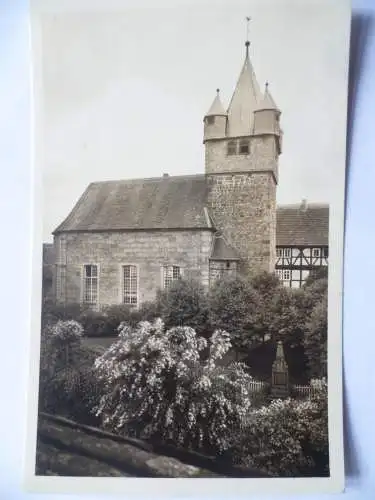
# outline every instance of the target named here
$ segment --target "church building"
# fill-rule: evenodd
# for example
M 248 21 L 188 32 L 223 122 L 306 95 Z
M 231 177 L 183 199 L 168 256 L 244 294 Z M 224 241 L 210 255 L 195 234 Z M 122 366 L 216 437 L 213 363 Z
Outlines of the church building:
M 276 192 L 279 179 L 279 157 L 282 152 L 281 112 L 275 103 L 267 83 L 262 90 L 257 81 L 249 55 L 249 42 L 246 41 L 244 62 L 231 100 L 227 109 L 223 106 L 218 89 L 212 104 L 204 118 L 205 173 L 191 176 L 170 176 L 166 173 L 157 178 L 96 182 L 89 185 L 69 215 L 54 231 L 54 251 L 55 258 L 54 287 L 56 301 L 60 303 L 82 302 L 96 308 L 119 303 L 137 306 L 143 302 L 153 300 L 158 289 L 168 287 L 175 280 L 185 277 L 195 278 L 206 288 L 222 276 L 256 270 L 275 271 L 286 286 L 300 286 L 312 270 L 328 263 L 328 206 L 303 204 L 299 206 L 276 207 Z

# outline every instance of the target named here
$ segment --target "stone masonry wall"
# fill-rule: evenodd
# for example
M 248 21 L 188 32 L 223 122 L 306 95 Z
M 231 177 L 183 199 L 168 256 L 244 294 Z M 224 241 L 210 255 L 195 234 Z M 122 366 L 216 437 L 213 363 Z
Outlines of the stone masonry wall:
M 277 163 L 278 155 L 276 145 L 275 136 L 267 136 L 250 137 L 250 151 L 248 155 L 227 155 L 227 147 L 228 139 L 220 140 L 213 140 L 205 142 L 205 162 L 207 174 L 215 173 L 234 172 L 240 172 L 254 170 L 273 170 L 277 178 Z
M 278 174 L 278 153 L 275 135 L 249 136 L 250 151 L 248 155 L 227 155 L 227 148 L 228 139 L 206 141 L 206 174 L 208 174 L 209 190 L 208 205 L 217 229 L 221 230 L 230 244 L 236 248 L 244 262 L 239 269 L 251 270 L 262 269 L 273 272 L 276 256 L 276 190 Z
M 210 260 L 209 269 L 209 282 L 211 287 L 217 280 L 227 277 L 235 277 L 237 273 L 237 261 L 220 261 Z
M 276 228 L 276 185 L 272 172 L 256 173 L 249 173 L 245 174 L 231 174 L 213 175 L 209 177 L 209 205 L 216 227 L 224 233 L 227 240 L 239 253 L 241 257 L 245 262 L 244 267 L 251 270 L 262 269 L 272 272 L 275 260 Z
M 101 306 L 121 303 L 122 297 L 122 279 L 121 266 L 128 264 L 138 265 L 139 283 L 139 303 L 155 299 L 156 290 L 162 286 L 162 265 L 173 265 L 180 266 L 184 277 L 190 276 L 199 279 L 204 286 L 209 287 L 209 266 L 208 261 L 211 248 L 212 235 L 210 231 L 137 231 L 132 232 L 70 233 L 55 236 L 55 246 L 57 253 L 57 262 L 62 264 L 61 269 L 65 269 L 65 280 L 56 280 L 64 289 L 60 295 L 65 303 L 79 302 L 81 298 L 83 264 L 99 264 L 99 302 Z M 63 260 L 58 253 L 62 247 L 65 253 Z M 61 237 L 66 242 L 61 246 Z

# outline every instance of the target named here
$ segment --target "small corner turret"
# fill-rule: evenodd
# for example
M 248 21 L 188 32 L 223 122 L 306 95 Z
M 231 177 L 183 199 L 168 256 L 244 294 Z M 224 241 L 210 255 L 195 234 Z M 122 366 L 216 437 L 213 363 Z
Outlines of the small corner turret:
M 216 88 L 216 95 L 214 100 L 209 110 L 206 114 L 204 118 L 204 142 L 209 139 L 221 139 L 226 136 L 227 114 L 222 104 L 220 97 L 220 90 Z
M 254 111 L 254 127 L 253 134 L 254 136 L 265 135 L 272 135 L 276 136 L 278 154 L 281 154 L 281 140 L 282 132 L 280 128 L 280 118 L 281 112 L 277 106 L 269 90 L 269 83 L 266 81 L 263 97 L 256 109 Z

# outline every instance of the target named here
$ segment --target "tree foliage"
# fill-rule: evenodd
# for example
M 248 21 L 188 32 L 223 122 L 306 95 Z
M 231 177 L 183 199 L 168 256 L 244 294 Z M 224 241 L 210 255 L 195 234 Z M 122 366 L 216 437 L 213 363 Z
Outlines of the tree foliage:
M 306 324 L 305 334 L 303 342 L 306 356 L 308 360 L 308 366 L 311 379 L 312 378 L 327 377 L 327 342 L 328 324 L 327 293 L 325 293 L 321 299 L 316 303 Z
M 207 295 L 202 285 L 198 282 L 189 278 L 188 280 L 179 280 L 173 283 L 170 288 L 164 290 L 160 290 L 156 299 L 157 305 L 157 310 L 167 329 L 176 326 L 188 326 L 194 329 L 198 335 L 208 337 L 211 332 L 209 321 L 209 315 Z M 149 318 L 142 318 L 143 320 Z
M 302 299 L 303 292 L 284 288 L 276 276 L 264 272 L 248 278 L 238 277 L 220 281 L 212 289 L 209 296 L 210 314 L 210 319 L 213 326 L 224 329 L 230 333 L 234 346 L 243 349 L 249 349 L 269 338 L 274 342 L 280 340 L 286 342 L 298 344 L 301 338 L 306 316 L 301 313 L 305 306 Z

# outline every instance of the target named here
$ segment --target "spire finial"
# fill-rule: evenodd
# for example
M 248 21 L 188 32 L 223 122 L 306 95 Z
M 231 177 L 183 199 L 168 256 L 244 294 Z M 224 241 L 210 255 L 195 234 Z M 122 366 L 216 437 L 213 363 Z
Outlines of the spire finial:
M 269 84 L 268 79 L 265 83 L 265 90 L 268 91 Z
M 251 17 L 247 16 L 246 19 L 246 40 L 245 44 L 246 48 L 246 55 L 248 55 L 249 47 L 250 43 L 249 38 L 249 27 L 251 19 Z
M 217 94 L 219 94 L 220 90 L 218 87 L 216 90 Z

